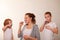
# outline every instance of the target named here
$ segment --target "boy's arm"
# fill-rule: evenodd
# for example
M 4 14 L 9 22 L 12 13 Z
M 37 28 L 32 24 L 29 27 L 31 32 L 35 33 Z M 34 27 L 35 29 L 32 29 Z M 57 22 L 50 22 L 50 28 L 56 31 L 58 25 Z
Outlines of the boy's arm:
M 44 29 L 44 23 L 40 28 L 40 32 L 42 32 Z
M 51 29 L 53 33 L 59 34 L 58 33 L 58 27 Z
M 48 21 L 45 21 L 40 28 L 40 32 L 42 32 L 44 29 L 45 25 L 49 23 Z
M 58 27 L 52 28 L 49 26 L 45 27 L 50 30 L 54 33 L 58 34 Z

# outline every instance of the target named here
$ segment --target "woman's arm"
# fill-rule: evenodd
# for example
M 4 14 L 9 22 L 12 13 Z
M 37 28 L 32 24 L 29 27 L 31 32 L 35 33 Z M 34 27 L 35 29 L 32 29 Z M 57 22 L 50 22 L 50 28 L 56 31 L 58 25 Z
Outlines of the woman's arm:
M 31 40 L 37 40 L 37 38 L 30 37 Z
M 21 32 L 21 27 L 19 27 L 18 32 L 19 35 Z
M 36 40 L 38 39 L 30 36 L 24 35 L 24 39 L 27 40 Z
M 21 36 L 21 27 L 19 27 L 18 32 L 18 38 L 22 37 Z
M 19 24 L 18 35 L 19 39 L 22 35 L 21 30 L 21 28 L 23 24 L 23 22 L 20 22 Z

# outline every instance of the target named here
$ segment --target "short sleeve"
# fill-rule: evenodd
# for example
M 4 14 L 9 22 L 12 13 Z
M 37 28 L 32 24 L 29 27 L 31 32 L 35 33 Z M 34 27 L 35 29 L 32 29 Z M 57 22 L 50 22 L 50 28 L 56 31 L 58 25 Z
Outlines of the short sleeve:
M 56 23 L 53 23 L 53 27 L 56 28 L 57 27 Z

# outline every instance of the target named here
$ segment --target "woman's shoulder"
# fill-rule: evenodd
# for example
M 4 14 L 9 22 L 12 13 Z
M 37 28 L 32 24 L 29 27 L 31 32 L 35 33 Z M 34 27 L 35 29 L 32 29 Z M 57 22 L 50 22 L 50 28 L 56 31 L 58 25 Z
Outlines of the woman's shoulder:
M 36 24 L 34 24 L 33 28 L 36 29 L 38 29 L 38 25 Z
M 38 27 L 38 25 L 36 24 L 34 24 L 34 27 Z

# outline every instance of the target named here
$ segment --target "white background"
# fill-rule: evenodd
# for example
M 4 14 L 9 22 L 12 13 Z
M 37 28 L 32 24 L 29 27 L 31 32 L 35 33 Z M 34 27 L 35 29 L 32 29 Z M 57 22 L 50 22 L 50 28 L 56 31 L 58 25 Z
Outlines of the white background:
M 60 29 L 60 0 L 0 0 L 0 40 L 3 40 L 3 33 L 2 29 L 4 20 L 7 18 L 8 18 L 12 19 L 13 23 L 13 27 L 12 25 L 13 29 L 14 39 L 17 40 L 21 40 L 17 37 L 17 33 L 19 24 L 20 21 L 24 21 L 24 14 L 28 12 L 34 13 L 36 16 L 37 23 L 39 26 L 40 27 L 44 20 L 44 14 L 46 11 L 50 11 L 51 12 L 53 16 L 52 21 L 53 19 L 54 23 L 55 21 L 58 27 L 59 31 Z M 55 38 L 58 40 L 60 40 L 59 37 L 60 39 L 60 30 L 59 32 L 59 34 L 54 36 L 56 37 Z M 41 40 L 43 40 L 43 34 L 41 32 Z

